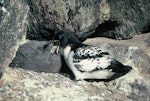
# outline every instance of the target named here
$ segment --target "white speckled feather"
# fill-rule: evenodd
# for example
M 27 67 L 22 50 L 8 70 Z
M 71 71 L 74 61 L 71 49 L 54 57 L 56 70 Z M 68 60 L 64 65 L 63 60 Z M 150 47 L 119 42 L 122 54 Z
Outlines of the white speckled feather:
M 112 59 L 108 56 L 107 55 L 102 57 L 93 58 L 87 59 L 89 58 L 79 60 L 79 62 L 74 63 L 73 61 L 75 53 L 74 55 L 74 51 L 72 51 L 70 46 L 67 46 L 64 50 L 64 51 L 63 55 L 67 64 L 73 72 L 75 75 L 77 80 L 79 79 L 90 78 L 88 79 L 92 78 L 99 79 L 97 78 L 102 79 L 106 78 L 104 79 L 106 79 L 114 74 L 115 73 L 113 73 L 109 70 L 106 68 L 109 66 Z M 98 69 L 104 69 L 100 71 L 98 71 L 98 70 L 94 72 L 91 72 L 97 68 Z M 78 69 L 76 66 L 77 64 L 79 67 Z M 85 73 L 81 73 L 82 70 Z
M 80 69 L 83 71 L 89 72 L 95 70 L 96 68 L 101 69 L 106 69 L 111 63 L 110 64 L 111 60 L 110 58 L 109 60 L 107 56 L 103 56 L 105 57 L 98 57 L 94 59 L 95 58 L 89 58 L 91 59 L 86 58 L 88 59 L 83 59 L 76 63 L 73 64 L 77 65 L 81 65 L 80 66 L 79 70 Z

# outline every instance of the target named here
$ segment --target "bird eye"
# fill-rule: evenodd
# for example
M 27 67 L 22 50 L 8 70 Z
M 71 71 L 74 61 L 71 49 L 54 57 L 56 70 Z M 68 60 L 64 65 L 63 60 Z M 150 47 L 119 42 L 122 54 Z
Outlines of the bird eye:
M 61 39 L 62 39 L 62 36 L 59 35 L 58 38 Z

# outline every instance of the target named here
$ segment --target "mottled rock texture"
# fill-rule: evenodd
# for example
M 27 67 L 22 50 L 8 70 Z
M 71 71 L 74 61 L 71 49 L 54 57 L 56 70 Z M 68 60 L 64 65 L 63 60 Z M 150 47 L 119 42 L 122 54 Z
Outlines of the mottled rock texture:
M 150 1 L 148 0 L 114 0 L 116 1 L 108 0 L 71 0 L 73 1 L 67 0 L 56 0 L 58 1 L 52 0 L 29 0 L 30 11 L 29 20 L 28 34 L 27 34 L 29 39 L 39 39 L 37 40 L 46 39 L 50 39 L 50 37 L 54 34 L 55 30 L 56 30 L 64 28 L 74 32 L 78 35 L 79 39 L 82 40 L 86 39 L 88 37 L 103 36 L 118 39 L 125 39 L 132 38 L 135 34 L 139 34 L 141 32 L 148 32 L 150 29 L 150 11 L 149 7 L 150 5 Z
M 136 34 L 140 34 L 140 32 L 145 33 L 150 31 L 150 10 L 149 5 L 150 7 L 150 1 L 148 0 L 125 0 L 116 0 L 114 1 L 110 0 L 106 0 L 106 1 L 110 8 L 110 18 L 108 19 L 113 20 L 118 22 L 119 26 L 115 28 L 115 30 L 108 32 L 105 33 L 111 36 L 109 37 L 113 37 L 117 39 L 127 39 L 132 37 Z M 105 37 L 105 34 L 104 35 Z
M 1 0 L 0 3 L 0 63 L 2 66 L 3 67 L 7 66 L 12 60 L 15 55 L 17 50 L 20 45 L 26 42 L 25 36 L 26 38 L 26 33 L 28 21 L 29 6 L 27 4 L 27 0 Z
M 16 67 L 26 69 L 32 70 L 38 72 L 59 72 L 61 68 L 61 59 L 59 53 L 58 56 L 55 52 L 57 46 L 53 46 L 52 44 L 48 45 L 50 46 L 46 48 L 48 49 L 43 48 L 45 47 L 43 46 L 47 43 L 43 41 L 31 41 L 19 47 L 18 52 L 17 50 L 16 56 L 10 64 L 11 67 Z
M 96 28 L 96 27 L 99 22 L 100 5 L 100 1 L 94 0 L 95 1 L 87 0 L 71 0 L 73 1 L 65 0 L 66 1 L 60 0 L 48 0 L 50 1 L 44 0 L 29 0 L 30 11 L 30 15 L 28 31 L 27 36 L 28 34 L 28 38 L 33 39 L 43 39 L 52 38 L 47 36 L 53 36 L 55 30 L 65 28 L 70 30 L 71 31 L 84 33 L 87 32 L 92 28 Z

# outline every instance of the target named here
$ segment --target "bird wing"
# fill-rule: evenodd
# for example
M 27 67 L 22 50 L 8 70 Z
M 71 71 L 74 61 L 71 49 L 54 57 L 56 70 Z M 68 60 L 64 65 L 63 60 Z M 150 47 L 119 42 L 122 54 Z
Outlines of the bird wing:
M 106 51 L 105 51 L 98 47 L 94 46 L 83 46 L 81 47 L 80 47 L 74 50 L 75 56 L 77 56 L 79 58 L 86 58 L 92 56 L 90 57 L 94 57 L 98 56 L 99 57 L 103 55 L 108 55 L 110 54 Z
M 73 61 L 75 67 L 82 72 L 90 72 L 103 69 L 107 69 L 108 67 L 111 63 L 112 59 L 109 55 L 108 52 L 106 52 L 102 50 L 98 47 L 92 46 L 83 46 L 85 47 L 81 47 L 74 50 Z

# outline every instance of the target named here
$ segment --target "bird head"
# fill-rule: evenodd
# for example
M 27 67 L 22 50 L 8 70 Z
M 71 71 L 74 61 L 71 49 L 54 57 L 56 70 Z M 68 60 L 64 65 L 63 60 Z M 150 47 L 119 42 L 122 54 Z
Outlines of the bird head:
M 69 38 L 70 40 L 69 35 L 70 37 L 69 33 L 70 34 L 68 31 L 64 30 L 60 30 L 60 32 L 59 30 L 57 34 L 56 32 L 56 37 L 59 41 L 60 45 L 60 47 L 64 48 L 65 47 L 69 44 Z
M 71 47 L 79 43 L 81 43 L 73 33 L 66 30 L 61 30 L 57 32 L 56 35 L 56 40 L 57 38 L 59 42 L 59 46 L 62 48 L 64 48 L 69 45 L 71 46 Z M 57 47 L 56 51 L 57 49 L 56 53 L 59 53 L 57 51 L 59 50 Z

